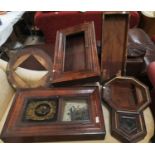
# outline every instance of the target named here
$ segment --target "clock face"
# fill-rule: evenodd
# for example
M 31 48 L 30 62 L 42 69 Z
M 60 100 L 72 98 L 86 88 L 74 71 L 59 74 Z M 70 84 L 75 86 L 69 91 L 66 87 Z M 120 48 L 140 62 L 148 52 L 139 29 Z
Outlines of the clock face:
M 64 99 L 63 104 L 64 104 L 63 107 L 62 117 L 62 121 L 85 121 L 89 120 L 89 116 L 88 103 L 86 99 Z
M 55 121 L 57 118 L 57 111 L 58 105 L 56 100 L 52 99 L 32 99 L 27 102 L 26 109 L 24 115 L 24 120 L 31 121 Z

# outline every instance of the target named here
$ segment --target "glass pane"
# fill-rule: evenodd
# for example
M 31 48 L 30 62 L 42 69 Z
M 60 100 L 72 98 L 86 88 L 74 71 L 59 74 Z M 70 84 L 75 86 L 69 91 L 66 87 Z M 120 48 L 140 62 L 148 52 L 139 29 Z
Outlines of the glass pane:
M 87 99 L 64 99 L 62 107 L 63 107 L 62 112 L 62 121 L 82 121 L 89 120 L 89 116 L 88 103 Z

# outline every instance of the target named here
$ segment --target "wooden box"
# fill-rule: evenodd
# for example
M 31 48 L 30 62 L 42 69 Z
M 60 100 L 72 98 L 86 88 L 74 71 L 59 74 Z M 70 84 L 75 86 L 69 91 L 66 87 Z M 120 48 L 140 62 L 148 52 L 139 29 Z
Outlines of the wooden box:
M 14 102 L 9 113 L 1 134 L 1 139 L 5 142 L 39 142 L 56 141 L 77 140 L 100 139 L 104 139 L 105 134 L 105 130 L 102 110 L 100 96 L 99 92 L 98 87 L 79 87 L 73 88 L 66 88 L 40 89 L 26 89 L 18 92 L 15 97 Z
M 99 80 L 100 74 L 100 70 L 97 53 L 96 41 L 95 36 L 94 23 L 92 22 L 88 22 L 90 23 L 85 23 L 61 30 L 57 32 L 55 48 L 54 64 L 53 69 L 53 77 L 52 84 L 57 85 L 62 84 L 66 84 L 68 85 L 74 83 L 80 82 L 80 84 L 84 82 L 94 82 Z
M 129 15 L 127 12 L 106 12 L 103 16 L 102 46 L 101 67 L 103 87 L 103 98 L 106 103 L 111 107 L 111 134 L 115 137 L 121 141 L 126 142 L 136 142 L 144 138 L 146 134 L 146 129 L 142 111 L 147 107 L 150 102 L 149 89 L 148 91 L 147 87 L 137 80 L 131 77 L 125 77 L 125 71 L 127 52 L 126 48 L 128 31 Z

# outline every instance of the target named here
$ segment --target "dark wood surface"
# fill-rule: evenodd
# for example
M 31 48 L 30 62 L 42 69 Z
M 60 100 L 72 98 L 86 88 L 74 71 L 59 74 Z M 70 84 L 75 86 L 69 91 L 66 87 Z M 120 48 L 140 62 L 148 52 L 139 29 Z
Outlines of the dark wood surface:
M 28 45 L 24 47 L 19 49 L 19 52 L 21 52 L 27 49 L 28 51 L 29 49 L 30 48 L 35 48 L 39 49 L 38 48 L 48 55 L 53 63 L 54 61 L 54 45 L 50 44 L 36 44 L 34 45 Z M 34 70 L 44 70 L 44 67 L 40 65 L 37 61 L 33 61 L 35 60 L 31 57 L 30 58 L 24 61 L 21 65 L 22 69 L 23 68 Z
M 85 70 L 88 68 L 89 69 L 87 65 L 87 61 L 86 57 L 87 58 L 85 46 L 86 46 L 85 43 L 84 32 L 82 32 L 80 33 L 67 36 L 66 37 L 66 48 L 65 55 L 64 68 L 64 72 L 74 71 L 78 71 Z
M 145 123 L 142 111 L 147 107 L 150 102 L 150 97 L 148 88 L 140 82 L 130 77 L 116 77 L 110 81 L 105 84 L 103 88 L 103 98 L 106 103 L 112 108 L 111 117 L 112 120 L 111 125 L 111 130 L 112 135 L 121 141 L 126 142 L 136 142 L 144 138 L 146 134 Z
M 14 57 L 12 57 L 8 63 L 7 68 L 7 73 L 9 82 L 13 85 L 12 86 L 18 89 L 26 88 L 30 88 L 41 87 L 48 86 L 49 82 L 52 78 L 52 62 L 51 60 L 46 53 L 42 50 L 38 48 L 30 47 L 28 48 L 22 49 L 22 51 L 19 50 Z M 21 78 L 16 72 L 16 71 L 18 67 L 22 67 L 22 63 L 23 63 L 29 58 L 34 61 L 34 60 L 42 66 L 44 71 L 47 71 L 47 73 L 39 80 L 32 85 L 31 83 L 31 85 L 26 81 Z
M 117 77 L 108 82 L 104 85 L 103 94 L 103 96 L 106 102 L 113 108 L 117 110 L 127 111 L 131 112 L 131 111 L 135 112 L 139 112 L 146 108 L 150 102 L 150 97 L 148 88 L 143 84 L 139 81 L 133 78 L 129 77 Z
M 154 18 L 148 17 L 141 13 L 140 12 L 141 17 L 140 15 L 140 22 L 139 27 L 142 28 L 151 38 L 154 34 L 155 36 L 155 16 Z
M 125 71 L 126 57 L 126 49 L 127 39 L 129 20 L 129 15 L 128 13 L 118 12 L 106 12 L 103 14 L 102 33 L 102 44 L 101 63 L 101 68 L 102 80 L 104 81 L 109 79 L 116 75 L 123 75 Z
M 55 49 L 54 64 L 53 70 L 54 74 L 53 80 L 52 83 L 56 85 L 61 84 L 65 84 L 65 83 L 69 84 L 73 82 L 75 82 L 75 83 L 79 81 L 81 82 L 86 80 L 87 82 L 99 80 L 100 72 L 99 64 L 98 60 L 96 44 L 94 26 L 94 22 L 89 22 L 91 23 L 86 23 L 74 26 L 57 32 Z
M 131 76 L 135 77 L 143 75 L 144 72 L 145 74 L 146 69 L 145 71 L 146 67 L 145 62 L 144 63 L 144 58 L 142 57 L 140 58 L 128 58 L 126 64 L 126 74 L 127 76 Z
M 76 140 L 99 139 L 104 139 L 105 133 L 104 121 L 103 116 L 100 97 L 99 91 L 98 87 L 79 87 L 71 88 L 63 88 L 41 89 L 29 89 L 18 92 L 15 97 L 14 102 L 9 113 L 1 134 L 1 139 L 5 142 L 36 142 L 57 141 Z M 43 99 L 50 98 L 54 98 L 58 98 L 58 116 L 55 121 L 24 121 L 25 108 L 28 104 L 28 100 L 35 98 Z M 60 117 L 62 114 L 63 104 L 62 99 L 66 98 L 68 99 L 73 98 L 75 99 L 83 97 L 87 99 L 88 108 L 89 112 L 89 119 L 86 121 L 81 120 L 79 121 L 63 122 Z

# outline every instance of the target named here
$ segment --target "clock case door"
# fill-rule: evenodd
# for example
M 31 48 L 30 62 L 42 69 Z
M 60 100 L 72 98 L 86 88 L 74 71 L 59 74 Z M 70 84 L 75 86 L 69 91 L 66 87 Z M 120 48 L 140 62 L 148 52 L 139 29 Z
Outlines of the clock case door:
M 88 23 L 85 23 L 68 28 L 61 30 L 58 31 L 56 36 L 55 53 L 54 59 L 53 74 L 53 78 L 52 83 L 53 85 L 66 84 L 68 85 L 80 82 L 81 85 L 81 83 L 90 82 L 95 82 L 99 80 L 100 74 L 100 69 L 98 59 L 96 43 L 94 25 L 93 21 Z
M 144 138 L 147 133 L 143 116 L 143 110 L 149 105 L 150 101 L 149 91 L 147 87 L 134 78 L 125 76 L 125 72 L 127 52 L 127 40 L 130 16 L 129 12 L 106 12 L 103 14 L 102 31 L 102 42 L 101 65 L 101 75 L 103 87 L 103 100 L 110 106 L 111 110 L 111 134 L 115 137 L 121 141 L 126 142 L 136 142 Z M 138 98 L 142 100 L 142 102 L 139 102 Z M 140 106 L 137 108 L 138 104 Z M 144 93 L 137 93 L 142 92 Z

